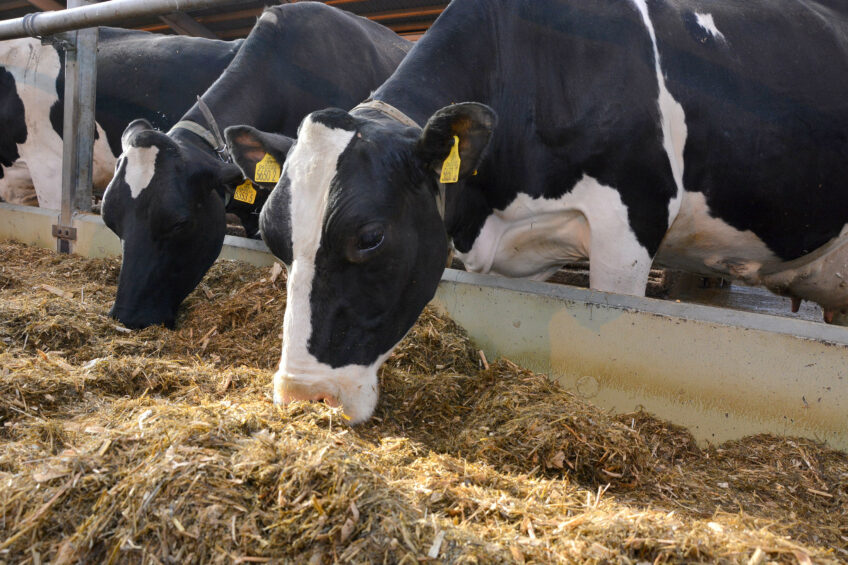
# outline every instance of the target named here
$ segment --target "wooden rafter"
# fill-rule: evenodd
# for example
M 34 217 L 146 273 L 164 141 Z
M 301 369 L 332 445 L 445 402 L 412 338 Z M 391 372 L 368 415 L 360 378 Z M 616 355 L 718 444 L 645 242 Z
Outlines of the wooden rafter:
M 183 12 L 175 12 L 167 15 L 159 16 L 159 19 L 164 22 L 172 29 L 181 35 L 185 35 L 199 37 L 203 37 L 211 39 L 217 39 L 220 37 L 204 25 Z
M 61 10 L 65 9 L 65 6 L 55 0 L 28 0 L 28 3 L 44 11 Z

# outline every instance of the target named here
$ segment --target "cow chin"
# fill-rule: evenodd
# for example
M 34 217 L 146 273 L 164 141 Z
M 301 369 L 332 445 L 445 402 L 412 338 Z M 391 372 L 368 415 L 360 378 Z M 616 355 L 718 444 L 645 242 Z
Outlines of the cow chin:
M 280 368 L 274 376 L 274 403 L 279 404 L 287 404 L 294 401 L 323 401 L 332 406 L 341 406 L 346 417 L 353 424 L 362 423 L 369 419 L 375 410 L 379 396 L 377 370 L 379 363 L 368 367 L 358 366 L 350 366 L 338 369 L 329 369 L 329 374 L 301 374 L 293 375 L 290 371 Z

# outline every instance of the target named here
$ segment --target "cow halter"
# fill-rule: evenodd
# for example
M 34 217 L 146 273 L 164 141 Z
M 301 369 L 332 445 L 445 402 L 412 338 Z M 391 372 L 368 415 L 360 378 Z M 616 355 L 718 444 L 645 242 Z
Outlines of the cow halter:
M 211 131 L 196 122 L 189 120 L 182 120 L 173 125 L 169 131 L 169 134 L 177 129 L 183 129 L 191 132 L 200 137 L 209 144 L 223 162 L 231 162 L 231 157 L 217 123 L 208 105 L 198 96 L 197 99 L 197 105 L 207 123 L 211 128 Z
M 369 99 L 353 108 L 351 112 L 358 110 L 375 110 L 407 126 L 422 131 L 422 127 L 410 117 L 395 107 L 381 100 Z M 436 196 L 436 201 L 437 209 L 442 220 L 444 223 L 445 217 L 446 187 L 445 183 L 438 182 L 438 192 Z

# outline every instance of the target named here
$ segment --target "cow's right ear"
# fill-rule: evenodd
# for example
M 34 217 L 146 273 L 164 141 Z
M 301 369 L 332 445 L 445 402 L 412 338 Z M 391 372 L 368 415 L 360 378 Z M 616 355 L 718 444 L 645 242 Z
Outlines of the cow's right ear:
M 122 152 L 126 152 L 130 145 L 130 141 L 138 132 L 155 129 L 146 119 L 136 119 L 129 124 L 125 129 L 121 137 Z
M 279 178 L 280 171 L 289 150 L 294 143 L 294 139 L 286 136 L 260 131 L 250 126 L 244 125 L 226 127 L 225 136 L 228 149 L 234 160 L 246 177 L 258 184 L 273 188 Z
M 439 110 L 429 119 L 420 136 L 417 150 L 419 155 L 440 177 L 440 181 L 446 183 L 456 182 L 473 174 L 482 159 L 497 122 L 497 117 L 493 109 L 483 104 L 472 102 L 465 102 L 451 105 Z

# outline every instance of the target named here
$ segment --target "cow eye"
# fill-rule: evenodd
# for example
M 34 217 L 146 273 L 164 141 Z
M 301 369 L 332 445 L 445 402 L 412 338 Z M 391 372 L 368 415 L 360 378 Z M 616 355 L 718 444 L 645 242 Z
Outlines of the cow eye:
M 384 227 L 380 224 L 369 224 L 360 229 L 357 240 L 357 249 L 362 252 L 374 250 L 381 245 L 384 239 Z
M 190 227 L 192 222 L 188 219 L 184 219 L 173 224 L 167 231 L 165 235 L 167 237 L 173 237 L 178 236 L 182 234 Z

